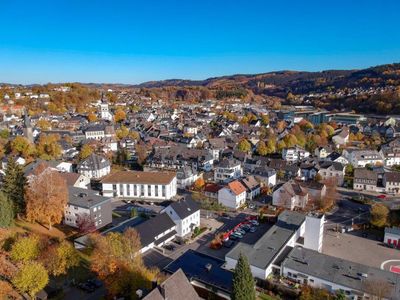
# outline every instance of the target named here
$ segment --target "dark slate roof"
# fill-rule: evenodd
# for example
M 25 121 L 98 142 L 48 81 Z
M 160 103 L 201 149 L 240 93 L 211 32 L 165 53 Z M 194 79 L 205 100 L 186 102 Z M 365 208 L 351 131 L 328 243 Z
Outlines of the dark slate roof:
M 192 286 L 182 270 L 183 269 L 179 269 L 175 272 L 156 288 L 147 295 L 143 300 L 175 300 L 194 299 L 192 300 L 200 299 L 195 290 L 193 286 Z
M 354 178 L 355 180 L 360 179 L 365 179 L 377 181 L 378 177 L 377 173 L 373 171 L 369 170 L 365 168 L 356 168 L 354 171 Z
M 175 211 L 180 218 L 180 219 L 184 219 L 201 209 L 198 203 L 190 199 L 184 199 L 170 204 L 171 208 Z
M 274 261 L 281 250 L 305 220 L 305 215 L 297 212 L 285 211 L 278 217 L 278 222 L 267 231 L 253 246 L 242 242 L 240 242 L 230 251 L 225 256 L 237 260 L 242 252 L 246 256 L 250 264 L 259 268 L 264 269 L 266 268 Z
M 96 194 L 96 192 L 92 190 L 80 188 L 69 186 L 68 189 L 69 197 L 68 204 L 81 207 L 84 208 L 90 208 L 101 204 L 107 201 L 111 201 L 111 198 L 104 197 Z
M 232 281 L 233 273 L 227 270 L 222 267 L 225 261 L 190 249 L 185 252 L 185 253 L 165 267 L 164 270 L 169 273 L 173 273 L 182 268 L 182 270 L 190 281 L 196 281 L 201 283 L 210 288 L 215 288 L 231 294 L 232 288 Z M 205 267 L 208 265 L 211 266 L 209 270 Z
M 78 170 L 98 170 L 102 169 L 111 165 L 108 159 L 102 156 L 93 153 L 85 159 L 80 162 L 77 167 Z
M 384 173 L 385 180 L 389 182 L 400 182 L 400 172 L 388 172 Z
M 175 227 L 175 224 L 169 216 L 165 213 L 161 213 L 161 214 L 142 223 L 136 226 L 135 228 L 140 236 L 142 247 L 145 247 L 149 245 L 153 242 L 157 244 L 161 243 L 162 241 L 156 239 L 157 236 L 174 227 Z M 176 234 L 175 229 L 170 233 Z
M 400 291 L 400 275 L 395 273 L 367 266 L 320 253 L 316 251 L 300 247 L 295 247 L 290 253 L 286 260 L 282 263 L 282 266 L 296 271 L 305 274 L 318 278 L 359 291 L 367 292 L 365 288 L 365 282 L 378 282 L 382 281 L 386 282 L 393 287 L 391 299 L 399 299 Z

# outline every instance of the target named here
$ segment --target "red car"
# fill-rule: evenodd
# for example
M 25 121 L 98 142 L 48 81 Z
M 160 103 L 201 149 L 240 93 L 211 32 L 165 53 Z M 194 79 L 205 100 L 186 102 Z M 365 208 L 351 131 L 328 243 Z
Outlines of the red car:
M 386 197 L 386 195 L 380 194 L 382 195 L 378 195 L 377 198 L 381 199 L 385 199 Z

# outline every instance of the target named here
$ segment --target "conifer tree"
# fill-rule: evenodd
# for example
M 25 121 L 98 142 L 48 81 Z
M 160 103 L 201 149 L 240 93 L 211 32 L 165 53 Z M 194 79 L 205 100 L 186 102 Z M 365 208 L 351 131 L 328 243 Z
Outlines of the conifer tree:
M 255 284 L 250 268 L 247 258 L 241 254 L 240 255 L 237 264 L 234 271 L 233 278 L 233 290 L 231 296 L 231 300 L 256 300 L 255 288 Z
M 3 192 L 0 192 L 0 227 L 3 228 L 7 228 L 11 226 L 13 222 L 14 216 L 14 211 L 13 204 Z
M 3 185 L 2 190 L 11 202 L 13 206 L 14 216 L 19 213 L 24 213 L 25 209 L 24 189 L 25 189 L 26 180 L 21 166 L 17 164 L 14 158 L 10 157 L 8 160 L 7 167 L 5 173 Z

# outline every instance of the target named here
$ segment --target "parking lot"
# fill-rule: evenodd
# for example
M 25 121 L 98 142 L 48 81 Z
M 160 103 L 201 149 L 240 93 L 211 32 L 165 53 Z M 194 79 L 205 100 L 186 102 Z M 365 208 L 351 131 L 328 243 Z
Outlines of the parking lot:
M 400 251 L 398 250 L 389 248 L 383 245 L 381 237 L 374 232 L 370 231 L 355 231 L 347 233 L 337 233 L 330 230 L 325 230 L 322 251 L 325 254 L 367 265 L 374 267 L 380 268 L 383 262 L 390 260 L 399 260 L 400 256 Z

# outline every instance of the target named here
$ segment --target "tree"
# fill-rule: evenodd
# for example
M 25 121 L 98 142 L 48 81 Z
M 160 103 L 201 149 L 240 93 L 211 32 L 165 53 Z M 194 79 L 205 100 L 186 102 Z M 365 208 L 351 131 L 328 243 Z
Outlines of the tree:
M 26 262 L 31 261 L 37 258 L 40 252 L 40 248 L 39 239 L 37 236 L 32 235 L 27 237 L 22 237 L 20 238 L 13 244 L 10 255 L 12 259 L 13 260 L 18 262 L 23 261 L 21 262 Z
M 112 295 L 132 295 L 139 288 L 150 288 L 152 280 L 156 278 L 157 270 L 150 270 L 145 267 L 140 254 L 141 245 L 138 233 L 133 229 L 129 227 L 123 234 L 117 233 L 109 233 L 105 235 L 94 234 L 90 236 L 93 246 L 93 250 L 91 258 L 91 270 L 97 274 L 100 279 L 104 281 L 108 291 Z
M 337 201 L 339 197 L 339 195 L 337 192 L 337 182 L 336 178 L 332 177 L 327 179 L 322 182 L 326 185 L 326 190 L 325 194 L 320 200 L 318 204 L 319 208 L 325 210 L 334 206 Z
M 11 202 L 13 206 L 14 216 L 19 213 L 25 213 L 25 205 L 26 207 L 24 192 L 26 181 L 22 167 L 18 164 L 16 162 L 11 156 L 8 160 L 7 166 L 4 177 L 3 182 L 2 191 L 7 197 Z
M 35 153 L 35 148 L 33 144 L 28 141 L 25 137 L 21 136 L 17 136 L 14 140 L 11 141 L 10 145 L 11 153 L 15 155 L 19 155 L 26 159 L 34 155 Z
M 270 119 L 268 115 L 266 114 L 262 114 L 261 118 L 263 126 L 264 125 L 268 125 L 270 121 Z
M 79 214 L 77 218 L 77 224 L 79 231 L 82 234 L 86 234 L 95 231 L 96 229 L 95 223 L 91 217 L 87 214 Z
M 238 147 L 239 151 L 244 152 L 249 152 L 251 149 L 251 144 L 245 139 L 243 139 L 239 142 Z
M 114 118 L 115 122 L 121 122 L 125 120 L 126 118 L 126 114 L 122 109 L 118 109 L 115 113 L 115 114 Z
M 89 122 L 92 123 L 97 121 L 97 119 L 98 119 L 96 114 L 92 112 L 90 113 L 89 113 L 87 117 Z
M 389 213 L 389 209 L 383 204 L 379 204 L 381 203 L 373 205 L 373 206 L 371 210 L 371 217 L 370 221 L 373 226 L 379 227 L 383 227 L 387 224 Z
M 250 268 L 247 258 L 244 255 L 240 254 L 239 258 L 234 271 L 233 278 L 232 290 L 231 299 L 234 300 L 256 300 L 255 288 L 255 284 Z
M 32 262 L 22 266 L 16 275 L 12 280 L 12 282 L 17 289 L 22 293 L 27 293 L 30 297 L 34 298 L 36 294 L 46 286 L 49 280 L 48 274 L 44 266 L 37 262 Z
M 201 177 L 200 177 L 195 181 L 194 185 L 195 189 L 200 190 L 204 187 L 205 183 L 204 179 Z
M 333 299 L 338 300 L 346 300 L 347 298 L 345 292 L 342 290 L 338 290 L 335 295 L 335 298 Z
M 10 227 L 13 223 L 14 217 L 15 216 L 13 204 L 4 192 L 0 192 L 0 228 L 6 228 Z
M 74 247 L 70 243 L 64 240 L 59 244 L 50 246 L 44 253 L 42 260 L 44 265 L 48 271 L 51 275 L 56 276 L 66 274 L 69 269 L 75 267 L 79 265 L 79 255 Z
M 268 154 L 268 149 L 264 141 L 260 141 L 257 146 L 257 153 L 262 156 L 264 156 Z
M 48 135 L 42 134 L 39 139 L 39 141 L 37 147 L 37 153 L 40 158 L 46 160 L 51 160 L 57 158 L 61 156 L 61 152 L 62 150 L 60 144 L 58 143 L 60 139 L 60 136 L 56 134 L 50 134 Z
M 40 128 L 42 130 L 50 130 L 51 128 L 51 124 L 48 120 L 44 119 L 39 119 L 41 120 L 38 120 L 37 124 L 36 124 L 38 128 Z
M 60 223 L 62 219 L 64 211 L 68 198 L 68 191 L 66 183 L 62 176 L 56 171 L 46 167 L 42 172 L 37 175 L 30 176 L 28 188 L 26 190 L 26 200 L 27 204 L 26 208 L 28 221 L 46 223 L 49 225 L 49 230 L 51 229 L 53 224 Z
M 92 147 L 88 144 L 84 144 L 86 145 L 83 145 L 79 153 L 79 159 L 82 160 L 88 157 L 94 152 Z
M 347 164 L 345 168 L 345 172 L 346 176 L 350 176 L 350 177 L 354 176 L 354 168 L 351 164 Z
M 120 128 L 116 130 L 116 135 L 119 140 L 120 140 L 128 136 L 129 134 L 129 129 L 125 126 L 121 126 Z

